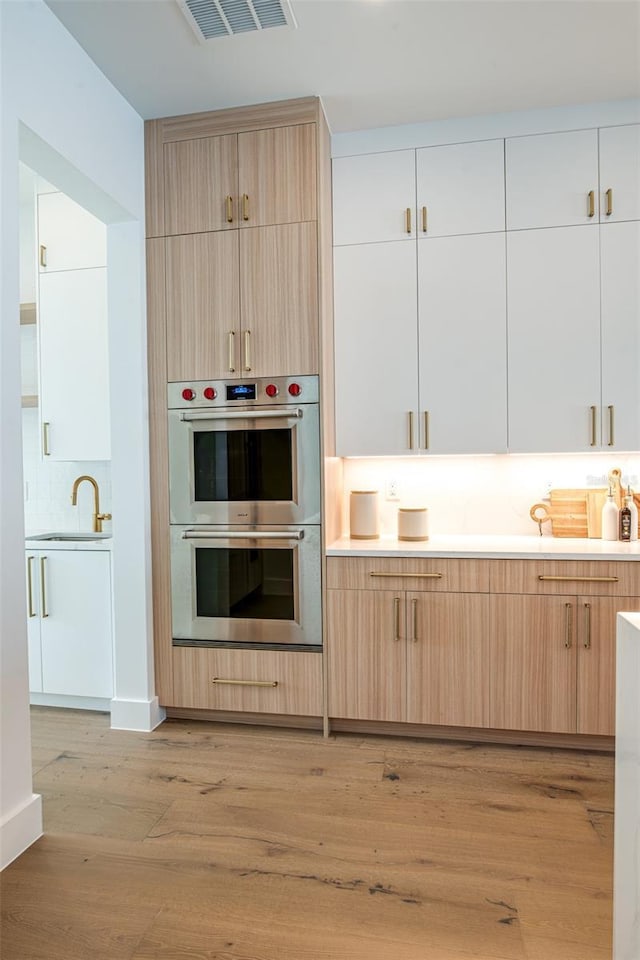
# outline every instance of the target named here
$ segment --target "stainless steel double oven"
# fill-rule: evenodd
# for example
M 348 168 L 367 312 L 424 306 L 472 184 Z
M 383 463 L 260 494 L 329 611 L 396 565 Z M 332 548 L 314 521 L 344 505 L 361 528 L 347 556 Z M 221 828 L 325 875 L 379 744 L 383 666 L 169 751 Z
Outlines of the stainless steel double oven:
M 318 380 L 317 376 L 168 384 L 172 618 L 174 645 L 265 644 L 272 646 L 321 645 L 320 518 L 320 462 Z

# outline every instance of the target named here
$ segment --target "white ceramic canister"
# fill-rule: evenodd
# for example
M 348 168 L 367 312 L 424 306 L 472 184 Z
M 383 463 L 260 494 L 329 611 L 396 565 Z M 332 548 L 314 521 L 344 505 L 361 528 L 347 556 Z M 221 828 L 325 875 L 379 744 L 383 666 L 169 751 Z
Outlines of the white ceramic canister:
M 398 540 L 407 541 L 425 541 L 429 539 L 428 530 L 428 510 L 426 507 L 410 508 L 401 508 L 398 509 Z
M 379 539 L 378 490 L 352 490 L 350 494 L 350 539 Z

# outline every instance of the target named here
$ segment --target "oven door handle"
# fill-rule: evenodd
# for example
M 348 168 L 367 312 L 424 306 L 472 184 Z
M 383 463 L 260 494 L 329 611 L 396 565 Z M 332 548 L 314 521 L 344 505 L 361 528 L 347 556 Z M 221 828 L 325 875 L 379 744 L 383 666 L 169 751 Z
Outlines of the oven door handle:
M 219 531 L 209 531 L 194 529 L 189 529 L 182 532 L 182 538 L 186 540 L 215 540 L 219 539 L 228 540 L 239 540 L 243 539 L 256 540 L 294 540 L 301 541 L 304 537 L 304 530 L 286 531 Z
M 285 410 L 281 409 L 273 410 L 240 410 L 196 411 L 180 412 L 180 419 L 183 421 L 211 421 L 235 419 L 263 419 L 284 418 L 282 419 L 302 418 L 304 412 L 298 408 L 293 410 Z

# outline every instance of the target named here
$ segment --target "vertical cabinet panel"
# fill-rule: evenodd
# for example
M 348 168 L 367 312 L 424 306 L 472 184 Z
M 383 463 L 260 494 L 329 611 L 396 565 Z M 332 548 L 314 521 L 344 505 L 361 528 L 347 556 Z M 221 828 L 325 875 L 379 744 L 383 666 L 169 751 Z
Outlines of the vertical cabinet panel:
M 513 452 L 555 452 L 592 450 L 600 445 L 600 427 L 597 416 L 600 399 L 599 231 L 584 227 L 514 232 L 507 235 L 509 449 Z M 595 429 L 590 407 L 595 407 Z
M 436 239 L 418 244 L 419 363 L 420 405 L 421 416 L 428 414 L 428 438 L 425 420 L 421 425 L 420 449 L 433 453 L 494 453 L 507 451 L 507 435 L 505 249 L 504 234 L 492 234 Z
M 576 597 L 547 597 L 508 595 L 495 595 L 490 597 L 491 609 L 490 667 L 490 728 L 572 733 L 576 733 Z
M 110 458 L 109 371 L 107 313 L 107 286 L 106 267 L 53 272 L 40 275 L 39 320 L 40 393 L 42 423 L 48 424 L 43 452 L 53 460 L 105 460 Z
M 500 139 L 425 148 L 416 151 L 417 203 L 417 238 L 501 231 L 505 229 L 504 162 L 504 141 Z
M 239 235 L 236 231 L 203 234 L 169 238 L 166 242 L 167 350 L 167 375 L 169 381 L 197 380 L 241 376 L 240 364 Z
M 394 721 L 405 721 L 406 649 L 405 636 L 404 593 L 387 591 L 328 590 L 327 595 L 327 609 L 329 715 L 334 717 Z
M 602 357 L 602 448 L 635 451 L 640 447 L 640 221 L 603 225 L 600 230 L 601 266 Z
M 482 727 L 488 725 L 489 701 L 489 595 L 459 594 L 426 595 L 422 593 L 408 593 L 406 610 L 407 624 L 407 722 Z
M 415 177 L 415 150 L 408 150 L 333 159 L 332 168 L 334 245 L 339 246 L 347 244 L 370 243 L 397 240 L 416 240 L 415 209 L 416 182 Z M 406 216 L 406 209 L 410 210 L 411 222 L 409 231 Z
M 506 225 L 509 230 L 584 224 L 596 224 L 598 220 L 598 131 L 586 130 L 510 138 L 506 140 Z M 589 196 L 592 191 L 593 197 L 591 210 Z
M 242 356 L 241 373 L 256 376 L 277 376 L 315 374 L 318 369 L 318 353 L 317 239 L 315 222 L 258 228 L 244 231 L 240 237 L 241 308 L 242 316 Z
M 626 126 L 599 129 L 600 193 L 600 222 L 610 222 L 640 219 L 640 123 Z M 607 190 L 612 192 L 607 196 Z
M 37 201 L 38 211 L 38 244 L 45 247 L 45 251 L 39 253 L 39 268 L 41 273 L 46 273 L 106 266 L 107 258 L 106 230 L 105 224 L 63 193 L 39 194 Z
M 341 247 L 334 249 L 336 388 L 336 450 L 338 455 L 391 455 L 406 454 L 417 447 L 418 366 L 416 352 L 416 267 L 415 246 L 395 242 Z M 410 412 L 414 422 L 413 434 L 409 436 Z
M 213 231 L 239 227 L 239 220 L 237 178 L 237 135 L 232 135 L 180 141 L 164 144 L 164 174 L 165 226 L 166 234 L 171 235 Z M 231 197 L 231 208 L 226 200 Z M 230 213 L 233 220 L 227 221 Z
M 239 222 L 241 226 L 257 226 L 292 223 L 315 220 L 317 216 L 316 197 L 316 124 L 311 123 L 285 127 L 279 127 L 238 134 L 238 186 Z

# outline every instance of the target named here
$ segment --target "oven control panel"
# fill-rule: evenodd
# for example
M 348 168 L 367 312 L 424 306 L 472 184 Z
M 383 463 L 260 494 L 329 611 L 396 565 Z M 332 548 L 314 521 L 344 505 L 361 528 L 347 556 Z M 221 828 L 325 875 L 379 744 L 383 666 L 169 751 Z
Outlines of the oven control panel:
M 297 377 L 246 378 L 224 381 L 211 380 L 168 384 L 168 409 L 203 408 L 226 408 L 264 406 L 272 406 L 282 404 L 318 403 L 319 397 L 318 376 L 301 376 Z

